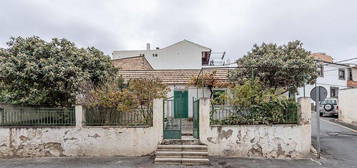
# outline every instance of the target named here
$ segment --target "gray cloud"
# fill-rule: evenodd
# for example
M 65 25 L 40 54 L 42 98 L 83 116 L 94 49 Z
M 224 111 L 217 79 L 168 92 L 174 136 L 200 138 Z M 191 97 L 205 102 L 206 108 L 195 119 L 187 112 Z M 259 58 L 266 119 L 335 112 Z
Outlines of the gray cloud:
M 195 1 L 177 0 L 168 1 L 160 0 L 154 0 L 150 1 L 144 0 L 118 1 L 82 0 L 5 0 L 0 2 L 0 21 L 1 25 L 0 34 L 0 46 L 4 47 L 10 36 L 28 36 L 37 35 L 47 40 L 53 37 L 64 37 L 83 47 L 94 46 L 109 54 L 114 50 L 123 49 L 139 49 L 145 47 L 145 43 L 149 42 L 156 46 L 163 47 L 183 39 L 187 39 L 207 46 L 216 51 L 227 51 L 227 56 L 233 59 L 243 56 L 255 43 L 270 42 L 281 44 L 297 39 L 303 41 L 306 49 L 316 52 L 325 52 L 338 60 L 357 57 L 357 14 L 356 10 L 357 2 L 352 0 L 346 0 L 342 2 L 337 0 L 305 0 L 295 1 L 273 0 L 266 1 L 262 0 L 241 0 L 237 1 L 231 0 L 199 0 Z

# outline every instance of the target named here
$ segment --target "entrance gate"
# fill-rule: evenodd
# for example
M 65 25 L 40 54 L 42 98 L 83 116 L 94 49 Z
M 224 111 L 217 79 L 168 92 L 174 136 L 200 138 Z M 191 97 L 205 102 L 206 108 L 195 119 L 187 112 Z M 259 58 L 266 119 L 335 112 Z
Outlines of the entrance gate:
M 199 139 L 199 99 L 195 100 L 193 98 L 193 137 L 197 139 Z
M 179 118 L 175 118 L 174 113 L 174 104 L 175 106 L 174 98 L 172 97 L 163 100 L 163 138 L 166 139 L 181 139 L 181 132 L 182 126 L 181 119 Z
M 188 102 L 182 104 L 182 100 L 187 100 L 184 95 L 188 93 L 180 91 L 180 92 L 184 94 L 178 94 L 184 96 L 176 96 L 168 98 L 163 100 L 163 138 L 166 139 L 181 139 L 182 137 L 183 122 L 185 127 L 184 131 L 184 133 L 187 128 L 187 126 L 192 128 L 192 133 L 190 130 L 191 135 L 195 138 L 199 139 L 199 99 L 195 100 L 193 98 L 192 105 L 193 116 L 192 121 L 191 121 L 187 119 L 188 115 L 181 112 L 177 113 L 180 105 L 186 106 L 187 105 L 188 107 Z M 192 122 L 192 125 L 190 126 L 189 122 Z M 188 109 L 186 111 L 188 114 Z

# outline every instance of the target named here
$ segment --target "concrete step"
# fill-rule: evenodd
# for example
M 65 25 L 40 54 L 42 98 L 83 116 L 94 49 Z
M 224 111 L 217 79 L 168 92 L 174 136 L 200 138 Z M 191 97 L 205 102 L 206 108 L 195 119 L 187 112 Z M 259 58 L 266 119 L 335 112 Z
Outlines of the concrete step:
M 183 139 L 164 139 L 161 143 L 161 145 L 199 145 L 200 143 L 198 139 L 190 138 L 187 138 Z
M 192 129 L 191 131 L 185 132 L 184 131 L 180 134 L 183 136 L 193 136 L 193 134 Z
M 157 151 L 208 151 L 206 145 L 158 145 Z
M 175 164 L 192 165 L 208 165 L 209 163 L 209 159 L 205 158 L 155 158 L 155 164 Z
M 197 139 L 192 136 L 181 136 L 181 139 L 184 140 L 199 140 Z
M 156 154 L 156 158 L 208 158 L 208 152 L 204 152 L 188 151 L 157 151 Z

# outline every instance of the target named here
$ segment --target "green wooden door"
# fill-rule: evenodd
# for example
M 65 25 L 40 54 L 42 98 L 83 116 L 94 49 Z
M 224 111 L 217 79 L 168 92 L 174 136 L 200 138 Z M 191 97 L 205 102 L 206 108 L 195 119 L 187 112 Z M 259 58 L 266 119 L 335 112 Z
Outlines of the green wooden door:
M 182 90 L 184 91 L 174 91 L 174 117 L 177 118 L 188 118 L 188 91 L 186 90 Z

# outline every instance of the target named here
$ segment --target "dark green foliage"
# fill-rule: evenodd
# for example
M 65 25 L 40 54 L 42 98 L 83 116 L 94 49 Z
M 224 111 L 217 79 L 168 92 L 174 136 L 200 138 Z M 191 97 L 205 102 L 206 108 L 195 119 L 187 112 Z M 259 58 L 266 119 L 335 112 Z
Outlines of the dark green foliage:
M 115 74 L 116 70 L 111 63 L 110 57 L 105 55 L 100 51 L 93 47 L 85 49 L 76 47 L 75 44 L 65 39 L 60 39 L 54 38 L 49 43 L 37 37 L 33 37 L 25 38 L 19 37 L 15 38 L 11 38 L 7 44 L 8 48 L 4 49 L 0 49 L 0 102 L 12 104 L 52 106 L 72 106 L 75 102 L 76 97 L 81 91 L 81 86 L 85 83 L 89 83 L 94 86 L 99 85 Z
M 230 96 L 226 96 L 229 103 L 233 106 L 215 106 L 219 108 L 212 108 L 214 109 L 211 114 L 211 124 L 235 125 L 246 124 L 280 124 L 297 123 L 298 118 L 297 116 L 298 108 L 298 104 L 292 99 L 288 99 L 286 96 L 274 94 L 273 89 L 268 89 L 264 88 L 262 83 L 258 80 L 247 80 L 241 85 L 237 85 L 231 90 L 232 94 Z M 217 116 L 224 116 L 225 117 L 214 117 Z
M 299 41 L 293 41 L 285 45 L 279 46 L 275 44 L 271 44 L 254 45 L 254 48 L 236 62 L 240 68 L 230 72 L 229 77 L 232 82 L 240 83 L 249 78 L 257 78 L 263 83 L 265 88 L 271 88 L 279 94 L 289 91 L 295 92 L 297 88 L 304 86 L 304 84 L 313 84 L 317 77 L 317 69 L 314 60 L 309 51 L 307 51 L 302 47 L 302 43 Z
M 257 105 L 252 106 L 248 108 L 240 108 L 238 107 L 234 108 L 232 114 L 228 117 L 224 119 L 218 120 L 211 120 L 211 124 L 226 125 L 243 125 L 266 124 L 296 124 L 298 121 L 298 104 L 294 100 L 285 99 L 281 100 L 277 100 L 264 103 Z

